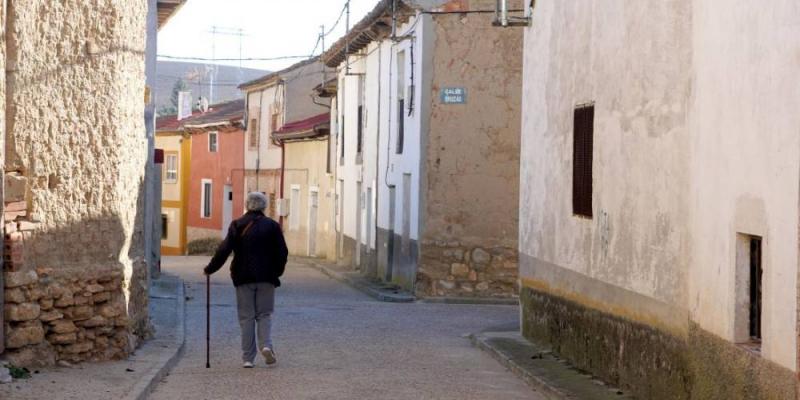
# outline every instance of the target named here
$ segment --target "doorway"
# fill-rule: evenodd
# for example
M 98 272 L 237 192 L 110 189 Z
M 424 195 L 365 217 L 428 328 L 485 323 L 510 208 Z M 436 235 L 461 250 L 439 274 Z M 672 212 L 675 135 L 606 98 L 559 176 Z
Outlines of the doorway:
M 355 263 L 360 269 L 361 265 L 361 252 L 362 230 L 362 215 L 363 201 L 362 186 L 362 182 L 357 182 L 357 195 L 356 218 L 356 227 L 355 250 Z
M 309 209 L 308 245 L 308 257 L 316 257 L 317 246 L 316 242 L 317 232 L 318 208 L 319 206 L 318 202 L 319 196 L 317 187 L 310 188 Z
M 386 242 L 387 244 L 387 259 L 385 275 L 385 282 L 391 282 L 393 278 L 394 250 L 395 236 L 395 225 L 396 203 L 396 187 L 393 185 L 389 187 L 389 214 L 388 229 Z
M 223 196 L 223 207 L 221 235 L 223 239 L 226 237 L 228 229 L 233 220 L 233 189 L 231 185 L 224 185 Z

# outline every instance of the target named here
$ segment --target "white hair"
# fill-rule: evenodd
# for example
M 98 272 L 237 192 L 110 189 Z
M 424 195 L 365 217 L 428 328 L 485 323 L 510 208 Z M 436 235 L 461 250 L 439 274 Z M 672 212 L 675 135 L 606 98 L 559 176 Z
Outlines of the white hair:
M 257 192 L 252 192 L 248 194 L 246 205 L 247 211 L 262 211 L 267 208 L 268 203 L 268 199 L 263 193 Z

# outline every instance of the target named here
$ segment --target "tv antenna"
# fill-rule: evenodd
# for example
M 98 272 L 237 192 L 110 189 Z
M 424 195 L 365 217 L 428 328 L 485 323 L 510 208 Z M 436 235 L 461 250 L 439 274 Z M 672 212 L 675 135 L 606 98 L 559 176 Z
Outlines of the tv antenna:
M 243 83 L 243 72 L 242 68 L 243 48 L 243 37 L 248 36 L 242 28 L 235 28 L 212 26 L 210 32 L 212 35 L 211 47 L 212 45 L 212 55 L 211 60 L 212 64 L 210 72 L 210 80 L 208 100 L 209 104 L 214 104 L 214 83 L 218 69 L 216 62 L 216 39 L 217 35 L 239 37 L 239 59 L 238 82 L 239 84 Z

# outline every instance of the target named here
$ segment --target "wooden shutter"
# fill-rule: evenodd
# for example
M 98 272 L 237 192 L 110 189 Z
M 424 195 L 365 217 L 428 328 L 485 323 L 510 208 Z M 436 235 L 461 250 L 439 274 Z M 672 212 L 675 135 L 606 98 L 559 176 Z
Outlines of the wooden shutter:
M 573 190 L 572 194 L 573 206 L 573 214 L 591 218 L 593 215 L 592 204 L 593 182 L 593 132 L 594 106 L 576 108 L 574 112 L 574 136 L 573 159 Z

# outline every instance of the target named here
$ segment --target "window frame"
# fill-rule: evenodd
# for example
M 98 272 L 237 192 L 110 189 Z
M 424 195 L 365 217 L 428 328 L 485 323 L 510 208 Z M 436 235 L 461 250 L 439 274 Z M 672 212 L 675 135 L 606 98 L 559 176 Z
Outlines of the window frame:
M 249 150 L 257 150 L 259 141 L 258 133 L 259 129 L 258 128 L 258 119 L 253 117 L 250 121 L 248 140 L 248 146 Z
M 208 132 L 208 149 L 209 153 L 217 153 L 219 149 L 219 135 L 218 131 L 212 131 Z M 212 142 L 212 137 L 214 138 Z M 213 147 L 212 145 L 213 142 Z
M 207 179 L 203 178 L 205 179 L 201 179 L 201 198 L 200 217 L 203 219 L 211 219 L 213 215 L 213 182 L 211 179 Z M 206 185 L 208 185 L 208 196 L 206 196 Z M 206 216 L 206 208 L 208 208 L 208 213 Z M 208 200 L 205 198 L 208 197 Z
M 169 151 L 164 153 L 164 183 L 171 184 L 176 184 L 179 180 L 180 175 L 179 174 L 180 167 L 179 165 L 180 157 L 178 152 L 173 151 Z M 170 159 L 174 159 L 174 169 L 170 169 Z M 174 178 L 169 176 L 174 173 Z

